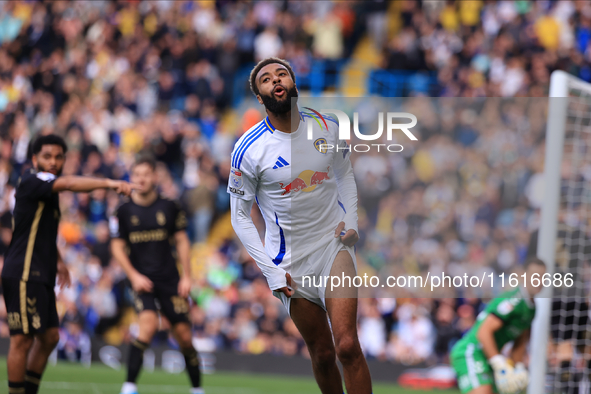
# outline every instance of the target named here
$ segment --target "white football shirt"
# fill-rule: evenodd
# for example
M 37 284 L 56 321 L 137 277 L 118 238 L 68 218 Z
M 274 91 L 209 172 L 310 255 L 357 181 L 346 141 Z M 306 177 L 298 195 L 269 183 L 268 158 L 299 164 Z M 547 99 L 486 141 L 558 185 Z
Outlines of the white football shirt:
M 347 229 L 357 230 L 357 201 L 356 192 L 345 201 L 338 195 L 344 179 L 350 182 L 348 190 L 355 189 L 350 160 L 350 150 L 345 141 L 338 141 L 338 125 L 331 116 L 300 112 L 300 123 L 296 132 L 286 133 L 274 128 L 268 117 L 247 131 L 235 145 L 231 158 L 231 169 L 228 191 L 233 197 L 257 202 L 266 224 L 265 251 L 274 264 L 288 271 L 291 264 L 306 257 L 333 239 L 336 227 L 343 220 Z M 308 139 L 307 121 L 312 123 L 312 140 Z

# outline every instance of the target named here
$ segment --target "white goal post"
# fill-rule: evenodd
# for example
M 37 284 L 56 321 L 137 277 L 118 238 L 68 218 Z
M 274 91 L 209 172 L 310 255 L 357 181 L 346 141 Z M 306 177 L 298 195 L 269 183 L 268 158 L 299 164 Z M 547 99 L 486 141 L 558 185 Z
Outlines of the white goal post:
M 541 217 L 537 248 L 537 256 L 547 264 L 547 272 L 552 273 L 560 271 L 557 265 L 557 243 L 587 248 L 589 242 L 585 236 L 574 235 L 576 230 L 567 230 L 560 233 L 559 213 L 562 207 L 572 207 L 578 204 L 588 207 L 589 202 L 585 194 L 578 196 L 577 191 L 591 189 L 587 181 L 576 179 L 580 167 L 591 162 L 590 150 L 587 142 L 591 133 L 591 85 L 563 71 L 554 71 L 551 75 L 545 145 L 544 180 L 544 198 L 541 211 Z M 565 316 L 579 318 L 578 311 L 561 310 L 569 298 L 561 291 L 545 288 L 536 299 L 536 314 L 532 327 L 532 334 L 530 344 L 530 381 L 527 394 L 542 394 L 547 392 L 547 375 L 552 383 L 552 393 L 556 392 L 556 385 L 562 384 L 556 379 L 558 369 L 548 372 L 548 345 L 551 330 L 564 331 L 571 329 L 581 329 L 574 323 L 565 323 Z M 575 262 L 576 274 L 584 272 L 586 261 L 589 256 L 569 252 L 568 259 Z M 558 390 L 565 393 L 584 393 L 573 386 L 579 386 L 584 378 L 578 378 L 567 388 Z M 581 298 L 585 291 L 581 285 L 580 291 L 576 287 L 573 294 L 580 300 L 578 305 L 587 302 Z M 553 308 L 553 297 L 562 303 L 558 313 Z M 568 179 L 564 179 L 563 167 L 565 163 L 570 165 Z M 584 217 L 576 218 L 582 222 L 590 216 L 585 212 Z M 553 323 L 554 313 L 560 320 L 560 324 Z M 571 212 L 578 212 L 576 206 Z
M 566 99 L 560 100 L 552 100 L 552 98 L 563 97 L 568 97 L 568 83 L 569 75 L 562 71 L 554 71 L 551 76 L 546 135 L 544 171 L 544 198 L 541 213 L 541 219 L 537 250 L 537 256 L 546 263 L 548 273 L 554 273 L 555 263 L 558 212 L 560 199 L 561 166 L 563 151 L 566 111 Z M 532 327 L 530 346 L 530 383 L 527 394 L 544 394 L 547 357 L 547 345 L 549 337 L 552 288 L 545 288 L 536 300 L 536 314 Z M 561 149 L 549 149 L 554 146 Z

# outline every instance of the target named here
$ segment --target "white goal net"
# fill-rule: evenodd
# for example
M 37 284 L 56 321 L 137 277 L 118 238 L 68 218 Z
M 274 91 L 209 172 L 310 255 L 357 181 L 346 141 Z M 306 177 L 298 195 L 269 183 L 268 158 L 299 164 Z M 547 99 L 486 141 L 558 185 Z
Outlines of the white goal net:
M 545 170 L 545 195 L 538 241 L 538 256 L 546 262 L 550 273 L 573 274 L 573 285 L 547 289 L 541 298 L 537 300 L 538 309 L 532 335 L 530 369 L 532 378 L 527 394 L 551 393 L 556 394 L 586 394 L 590 392 L 589 380 L 591 372 L 591 320 L 589 316 L 589 303 L 591 276 L 591 85 L 559 71 L 552 74 L 546 141 Z

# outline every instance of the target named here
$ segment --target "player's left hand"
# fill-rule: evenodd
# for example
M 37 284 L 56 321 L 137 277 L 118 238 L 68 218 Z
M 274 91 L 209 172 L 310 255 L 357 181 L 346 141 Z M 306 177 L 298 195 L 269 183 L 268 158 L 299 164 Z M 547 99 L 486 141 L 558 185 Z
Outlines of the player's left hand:
M 183 298 L 187 298 L 190 292 L 192 286 L 190 277 L 184 276 L 180 279 L 178 286 L 178 292 L 179 296 Z
M 352 229 L 350 229 L 344 232 L 345 224 L 342 220 L 337 227 L 335 231 L 335 238 L 340 237 L 342 243 L 347 246 L 352 246 L 360 239 L 356 231 Z
M 63 289 L 70 286 L 71 284 L 71 280 L 69 271 L 66 266 L 63 262 L 59 263 L 58 262 L 57 271 L 57 283 L 60 289 L 64 290 Z

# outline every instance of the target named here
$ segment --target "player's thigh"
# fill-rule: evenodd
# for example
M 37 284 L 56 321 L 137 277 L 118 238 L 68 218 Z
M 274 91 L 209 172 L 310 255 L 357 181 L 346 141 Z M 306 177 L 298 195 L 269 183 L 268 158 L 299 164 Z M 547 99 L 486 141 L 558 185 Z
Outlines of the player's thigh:
M 343 337 L 356 335 L 357 325 L 357 310 L 358 306 L 357 289 L 351 284 L 346 283 L 338 289 L 327 289 L 325 300 L 326 309 L 331 323 L 333 333 L 336 341 Z M 351 256 L 348 251 L 340 251 L 337 255 L 330 272 L 330 276 L 348 276 L 352 278 L 356 275 L 356 271 Z
M 159 302 L 161 312 L 169 321 L 172 327 L 180 323 L 188 323 L 189 319 L 188 315 L 189 311 L 189 303 L 187 298 L 184 298 L 178 295 L 178 280 L 155 285 L 155 292 Z
M 318 305 L 304 298 L 292 298 L 290 302 L 290 313 L 291 317 L 303 338 L 309 350 L 313 357 L 320 357 L 327 361 L 332 358 L 333 360 L 335 355 L 333 340 L 325 311 Z
M 492 385 L 485 385 L 475 388 L 468 392 L 468 394 L 494 394 L 493 388 Z
M 452 350 L 452 354 L 450 359 L 451 365 L 456 373 L 458 385 L 462 394 L 484 394 L 493 393 L 493 373 L 484 356 L 480 351 L 474 351 L 474 344 L 468 344 L 466 350 L 461 349 L 456 349 Z
M 358 290 L 354 285 L 354 278 L 356 274 L 356 269 L 351 254 L 346 250 L 340 250 L 336 255 L 329 272 L 330 277 L 324 295 L 326 299 L 347 298 L 357 298 Z M 335 281 L 331 280 L 335 276 Z M 337 277 L 340 280 L 336 280 Z
M 137 339 L 145 343 L 149 343 L 156 332 L 158 328 L 158 315 L 156 311 L 152 310 L 144 310 L 138 314 L 139 335 Z
M 60 338 L 59 333 L 59 329 L 56 327 L 51 327 L 43 332 L 35 335 L 35 341 L 39 343 L 40 346 L 44 348 L 53 350 L 58 343 Z

